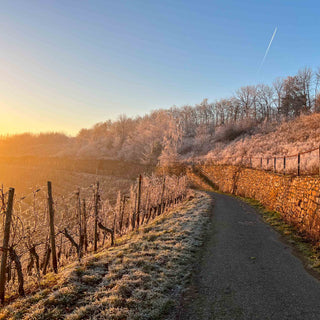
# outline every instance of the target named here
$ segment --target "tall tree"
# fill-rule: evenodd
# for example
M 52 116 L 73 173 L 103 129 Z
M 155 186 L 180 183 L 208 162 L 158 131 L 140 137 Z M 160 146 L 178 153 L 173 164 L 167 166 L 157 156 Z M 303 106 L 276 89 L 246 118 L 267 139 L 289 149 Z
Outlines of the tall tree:
M 307 102 L 307 98 L 299 78 L 296 76 L 293 77 L 289 76 L 284 81 L 283 91 L 283 95 L 281 99 L 281 104 L 280 113 L 286 117 L 291 118 L 300 115 L 302 112 L 307 110 L 306 104 Z
M 313 77 L 313 73 L 311 69 L 306 67 L 304 69 L 300 69 L 298 72 L 297 76 L 297 80 L 299 87 L 301 91 L 301 95 L 305 97 L 306 102 L 305 103 L 305 110 L 303 111 L 311 111 L 312 107 L 312 96 L 311 89 Z
M 257 112 L 256 108 L 257 106 L 256 102 L 257 96 L 257 91 L 255 86 L 245 86 L 236 91 L 236 96 L 239 102 L 240 106 L 243 111 L 244 115 L 244 118 L 248 119 L 251 118 L 256 119 L 257 117 Z
M 269 122 L 272 118 L 273 114 L 273 106 L 275 98 L 274 96 L 274 92 L 273 88 L 269 86 L 264 84 L 261 84 L 257 86 L 257 103 L 259 107 L 258 108 L 258 114 L 259 120 L 262 120 L 267 119 Z
M 282 78 L 278 78 L 273 82 L 273 86 L 275 93 L 276 97 L 275 98 L 275 105 L 277 110 L 277 114 L 280 115 L 281 113 L 281 106 L 283 93 L 284 87 L 284 81 Z

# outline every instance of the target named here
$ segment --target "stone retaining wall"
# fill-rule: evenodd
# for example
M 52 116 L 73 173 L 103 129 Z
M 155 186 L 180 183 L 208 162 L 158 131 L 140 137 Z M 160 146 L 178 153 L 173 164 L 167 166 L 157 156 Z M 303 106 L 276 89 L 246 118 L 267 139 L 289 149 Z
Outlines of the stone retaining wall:
M 286 221 L 297 226 L 299 230 L 307 235 L 314 240 L 320 240 L 320 176 L 294 176 L 284 175 L 258 170 L 225 165 L 215 165 L 205 166 L 196 167 L 195 171 L 189 170 L 189 177 L 197 184 L 204 186 L 206 180 L 204 176 L 210 180 L 219 190 L 244 197 L 256 199 L 269 209 L 279 212 Z M 201 180 L 201 172 L 203 176 Z M 198 171 L 198 174 L 194 174 Z

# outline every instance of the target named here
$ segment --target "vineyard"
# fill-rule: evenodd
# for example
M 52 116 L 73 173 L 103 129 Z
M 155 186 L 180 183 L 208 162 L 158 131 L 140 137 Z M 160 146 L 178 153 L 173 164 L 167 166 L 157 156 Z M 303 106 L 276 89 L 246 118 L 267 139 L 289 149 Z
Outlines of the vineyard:
M 48 181 L 46 185 L 38 186 L 22 197 L 15 196 L 15 191 L 12 187 L 6 192 L 3 187 L 0 191 L 1 229 L 1 239 L 3 236 L 0 276 L 0 298 L 2 303 L 40 288 L 47 273 L 52 272 L 58 273 L 60 269 L 74 261 L 81 261 L 85 256 L 102 248 L 116 243 L 118 237 L 147 223 L 164 212 L 169 207 L 173 206 L 185 198 L 187 189 L 187 182 L 186 177 L 150 175 L 145 177 L 140 175 L 136 182 L 125 192 L 118 191 L 116 199 L 110 197 L 108 184 L 96 182 L 85 187 L 79 186 L 72 192 L 59 194 L 55 192 L 55 185 Z

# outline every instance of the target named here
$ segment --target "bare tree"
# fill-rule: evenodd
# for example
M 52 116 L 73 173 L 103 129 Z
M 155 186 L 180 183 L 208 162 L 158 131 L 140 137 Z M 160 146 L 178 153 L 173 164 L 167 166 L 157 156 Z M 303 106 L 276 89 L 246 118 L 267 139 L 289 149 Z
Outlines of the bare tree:
M 301 96 L 305 97 L 306 102 L 305 105 L 305 111 L 311 111 L 312 107 L 312 102 L 311 89 L 313 77 L 313 73 L 311 69 L 306 67 L 304 69 L 300 69 L 298 72 L 297 77 L 297 81 L 299 85 L 299 87 L 301 91 Z
M 243 111 L 244 115 L 244 118 L 248 119 L 250 118 L 257 119 L 257 108 L 256 110 L 257 104 L 256 105 L 257 95 L 257 90 L 255 86 L 245 86 L 236 91 L 236 96 L 239 102 L 240 106 Z
M 284 80 L 281 78 L 277 78 L 273 83 L 273 87 L 275 91 L 276 96 L 275 100 L 275 104 L 277 109 L 277 113 L 280 114 L 282 98 L 284 85 Z
M 307 110 L 306 103 L 307 105 L 307 97 L 302 86 L 300 81 L 298 77 L 296 76 L 293 77 L 289 76 L 284 81 L 283 91 L 283 95 L 281 99 L 281 104 L 280 113 L 288 118 L 292 118 L 301 114 L 302 112 Z
M 261 84 L 257 86 L 257 103 L 259 107 L 258 108 L 258 113 L 260 120 L 268 119 L 266 121 L 270 121 L 272 117 L 273 111 L 272 113 L 274 101 L 274 93 L 275 93 L 273 88 L 269 86 L 264 84 Z

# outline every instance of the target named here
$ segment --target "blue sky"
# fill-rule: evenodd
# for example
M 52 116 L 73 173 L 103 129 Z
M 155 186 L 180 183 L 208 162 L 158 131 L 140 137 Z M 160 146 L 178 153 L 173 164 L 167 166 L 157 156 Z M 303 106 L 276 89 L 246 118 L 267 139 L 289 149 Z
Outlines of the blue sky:
M 119 114 L 142 115 L 153 109 L 199 103 L 204 97 L 213 100 L 230 96 L 241 86 L 263 82 L 270 83 L 276 78 L 295 74 L 299 68 L 307 66 L 314 68 L 320 67 L 319 16 L 320 5 L 318 1 L 261 1 L 229 1 L 150 1 L 94 1 L 76 0 L 45 1 L 23 0 L 8 1 L 2 0 L 0 14 L 0 109 L 2 113 L 0 120 L 0 133 L 31 131 L 63 131 L 74 135 L 81 127 L 89 127 L 97 122 L 116 118 Z M 262 69 L 257 73 L 275 26 L 278 30 Z

